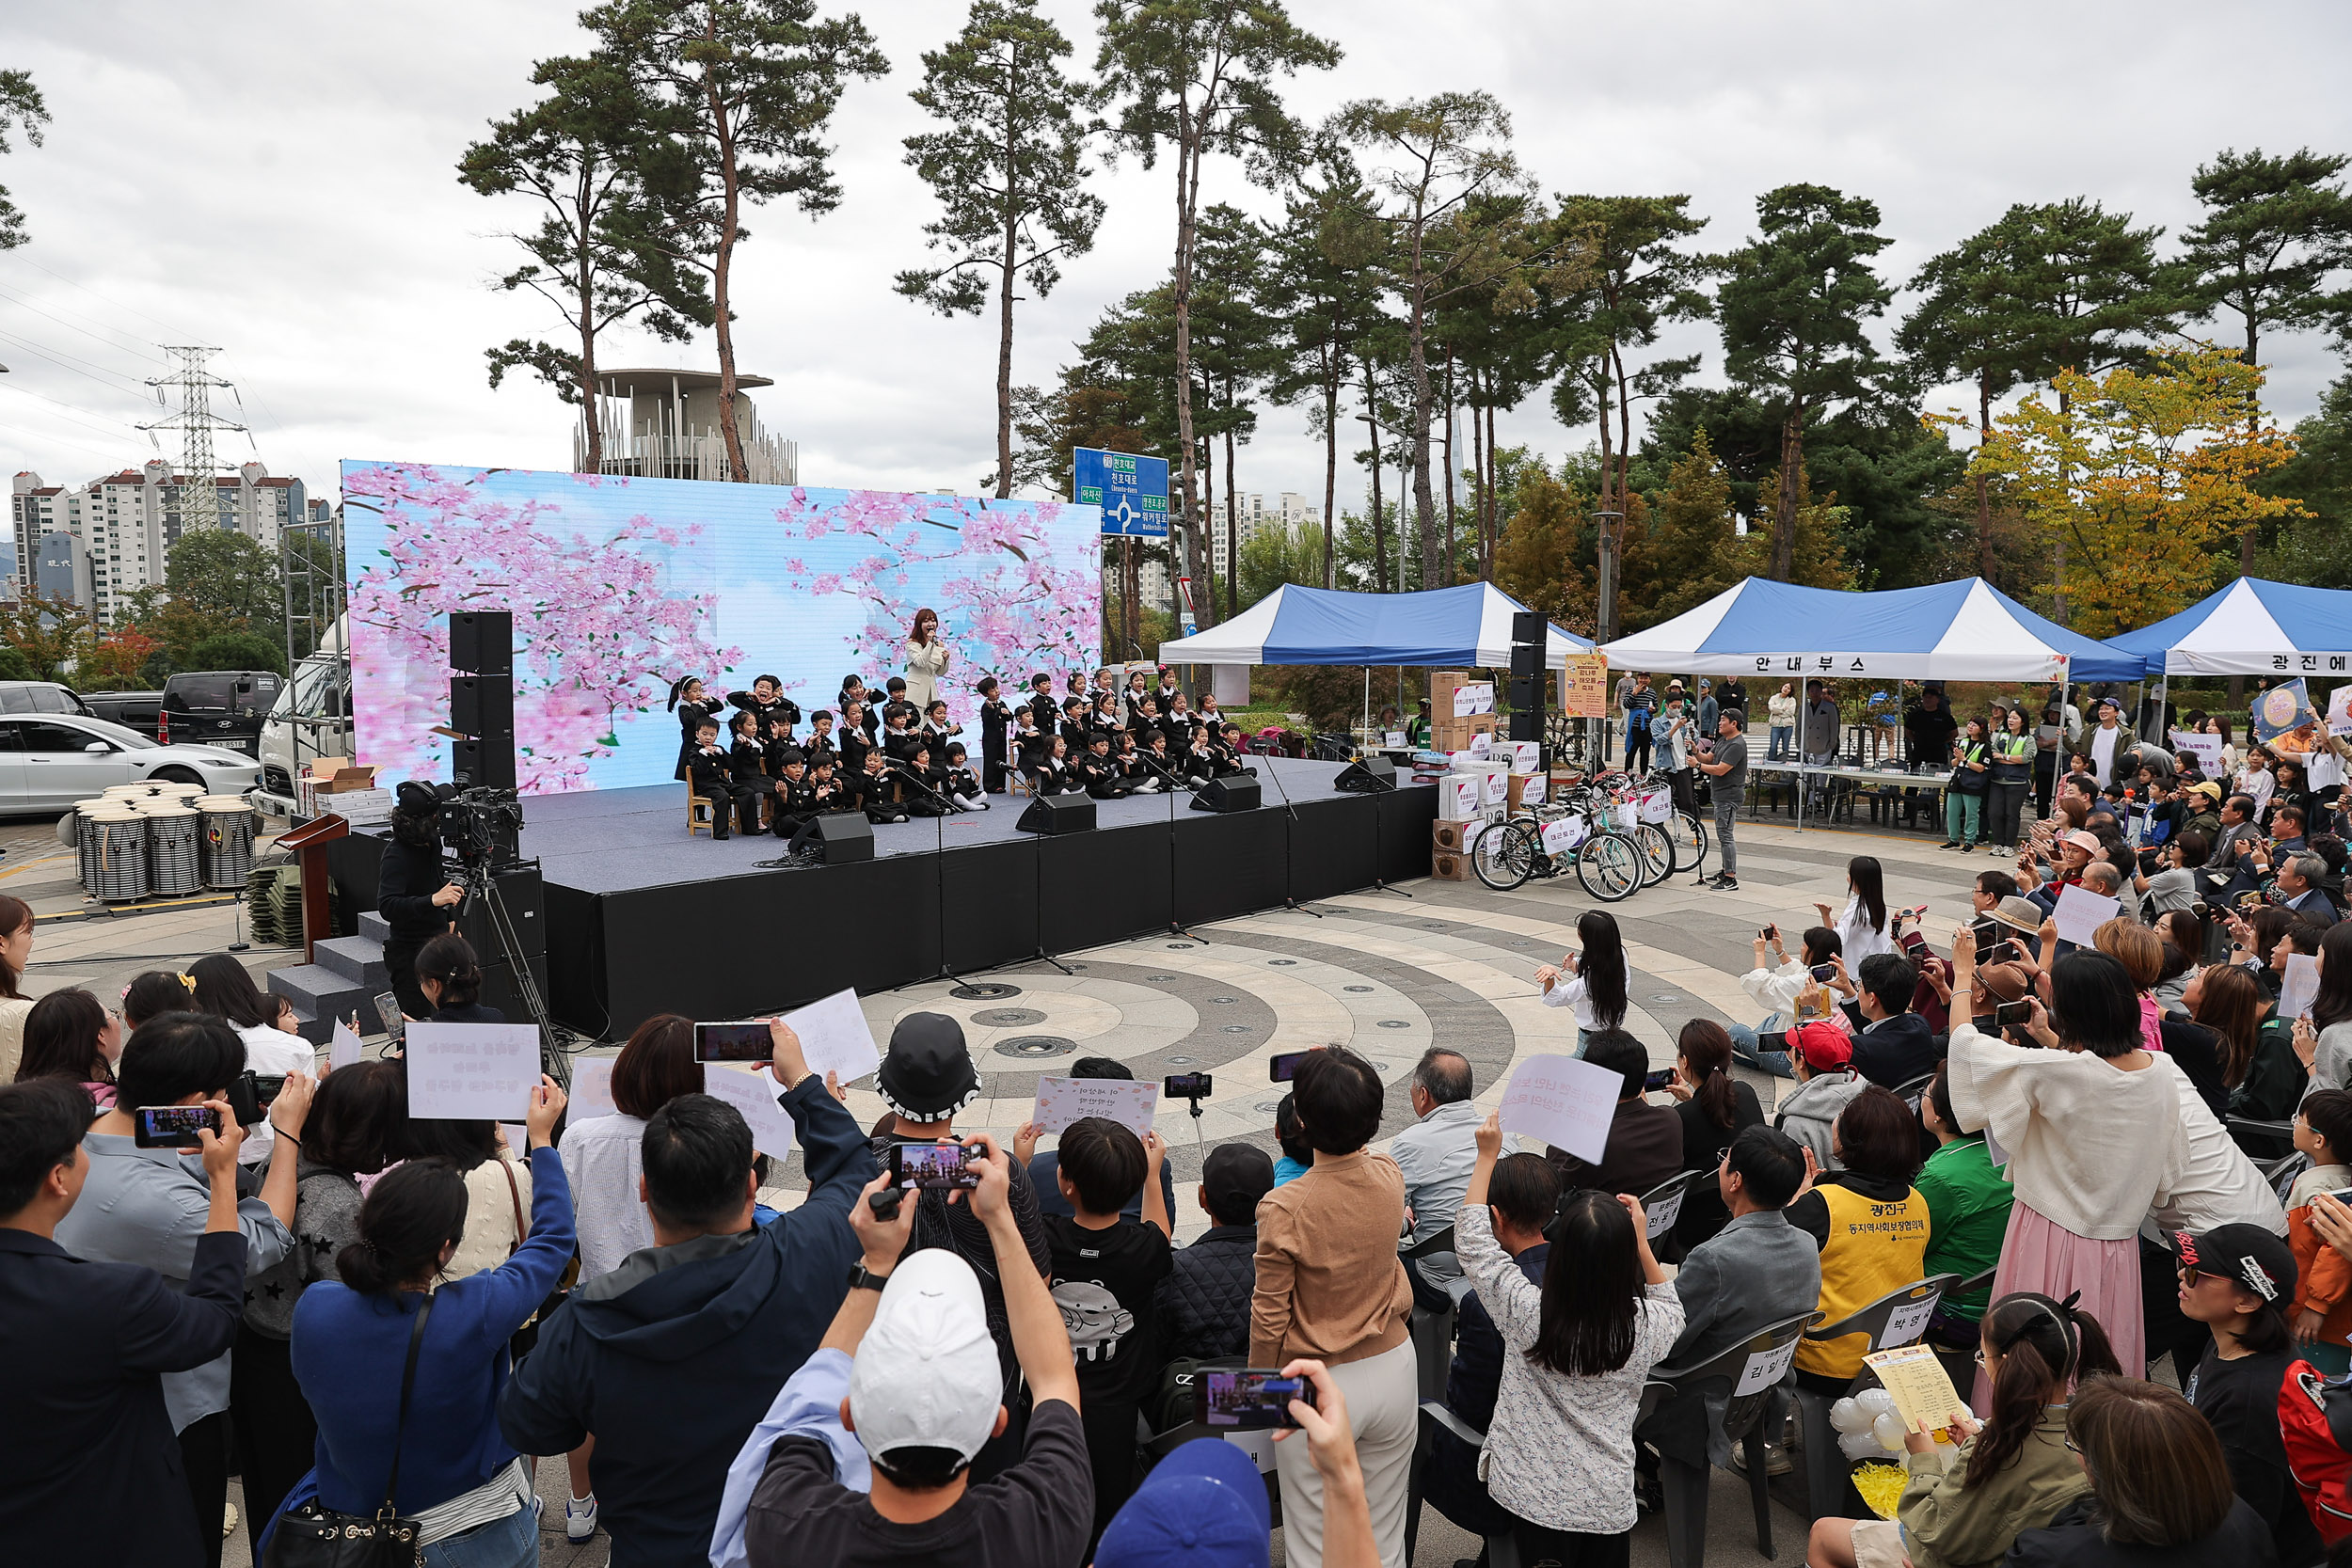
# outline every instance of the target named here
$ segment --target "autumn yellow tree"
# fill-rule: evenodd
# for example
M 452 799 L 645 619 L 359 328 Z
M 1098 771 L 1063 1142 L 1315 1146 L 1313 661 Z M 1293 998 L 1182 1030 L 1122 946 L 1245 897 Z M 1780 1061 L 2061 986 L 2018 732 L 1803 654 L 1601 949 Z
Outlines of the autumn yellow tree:
M 2293 456 L 2294 438 L 2264 420 L 2259 403 L 2264 373 L 2234 351 L 2201 345 L 2156 350 L 2147 371 L 2121 368 L 2095 378 L 2067 370 L 2054 379 L 2058 407 L 2037 391 L 1997 420 L 1974 461 L 1989 474 L 2008 479 L 2043 559 L 2052 562 L 2049 588 L 2072 611 L 2070 626 L 2088 636 L 2105 637 L 2160 620 L 2187 607 L 2214 587 L 2217 543 L 2265 518 L 2301 514 L 2297 501 L 2257 494 L 2251 482 Z
M 1496 549 L 1494 581 L 1498 587 L 1530 608 L 1556 617 L 1568 611 L 1586 584 L 1575 559 L 1591 503 L 1583 492 L 1560 480 L 1535 462 L 1522 469 L 1516 490 L 1516 505 Z

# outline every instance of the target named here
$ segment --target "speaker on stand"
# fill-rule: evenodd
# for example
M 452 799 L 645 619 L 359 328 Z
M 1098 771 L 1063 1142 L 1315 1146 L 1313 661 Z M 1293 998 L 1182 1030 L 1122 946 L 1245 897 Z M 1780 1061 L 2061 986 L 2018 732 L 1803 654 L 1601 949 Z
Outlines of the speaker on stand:
M 1546 667 L 1549 629 L 1546 618 L 1538 612 L 1519 611 L 1513 615 L 1510 681 L 1507 693 L 1511 708 L 1509 740 L 1542 744 L 1545 738 L 1548 674 Z
M 538 863 L 519 858 L 520 807 L 515 798 L 516 765 L 514 721 L 512 615 L 504 611 L 458 611 L 450 615 L 450 728 L 459 736 L 453 746 L 453 780 L 460 796 L 443 807 L 445 813 L 464 810 L 480 827 L 460 856 L 467 894 L 453 915 L 472 948 L 485 976 L 484 1002 L 503 1012 L 527 1018 L 540 1029 L 543 1069 L 566 1085 L 570 1079 L 568 1058 L 556 1048 L 544 1000 L 548 988 L 543 881 Z

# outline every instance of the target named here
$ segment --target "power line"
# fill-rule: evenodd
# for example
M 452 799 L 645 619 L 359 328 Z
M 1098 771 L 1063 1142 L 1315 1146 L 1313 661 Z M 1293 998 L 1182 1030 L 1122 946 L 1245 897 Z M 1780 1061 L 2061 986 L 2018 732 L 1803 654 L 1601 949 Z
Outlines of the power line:
M 113 299 L 29 258 L 24 258 L 29 263 L 49 276 L 99 300 L 148 321 L 174 336 L 185 336 L 179 329 L 153 317 Z
M 135 430 L 138 428 L 135 422 L 99 411 L 85 408 L 33 390 L 26 387 L 13 385 L 8 382 L 0 382 L 0 387 L 93 418 L 117 423 L 126 428 Z
M 115 434 L 77 420 L 68 420 L 64 421 L 96 434 L 106 435 Z M 40 398 L 40 394 L 31 392 L 25 388 L 8 388 L 8 389 L 17 391 L 30 397 Z M 58 407 L 71 408 L 74 405 L 58 403 L 56 400 L 41 398 L 41 401 L 56 404 Z M 125 420 L 126 428 L 137 429 L 129 425 Z M 7 383 L 0 383 L 0 387 L 6 387 Z M 85 410 L 75 410 L 79 412 L 88 412 Z M 102 415 L 98 418 L 107 418 Z
M 147 347 L 128 346 L 84 326 L 80 326 L 30 301 L 0 289 L 0 299 L 8 299 L 21 308 L 45 317 L 119 351 L 133 353 L 143 358 L 158 363 L 165 363 L 160 356 L 149 352 Z M 146 344 L 148 340 L 135 339 L 135 343 Z M 96 322 L 97 318 L 83 316 L 84 320 Z M 82 315 L 70 310 L 70 314 Z
M 6 341 L 45 359 L 60 368 L 109 385 L 103 378 L 111 377 L 121 386 L 108 386 L 111 390 L 132 389 L 135 395 L 142 384 L 135 379 L 60 351 L 46 350 L 32 341 L 0 331 L 0 341 Z

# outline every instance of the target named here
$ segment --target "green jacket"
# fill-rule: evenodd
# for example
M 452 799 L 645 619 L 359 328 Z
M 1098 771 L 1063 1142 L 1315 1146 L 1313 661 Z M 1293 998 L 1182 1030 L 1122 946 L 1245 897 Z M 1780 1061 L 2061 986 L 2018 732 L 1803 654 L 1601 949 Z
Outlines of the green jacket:
M 1995 1264 L 1999 1258 L 2013 1199 L 2013 1188 L 2006 1173 L 1992 1164 L 1982 1133 L 1975 1133 L 1944 1145 L 1929 1159 L 1915 1182 L 1930 1210 L 1931 1232 L 1922 1265 L 1929 1275 L 1951 1272 L 1970 1278 Z M 1948 1297 L 1942 1305 L 1948 1315 L 1969 1320 L 1980 1319 L 1991 1295 L 1989 1285 L 1966 1295 Z
M 1977 1489 L 1963 1490 L 1975 1439 L 1963 1446 L 1949 1471 L 1943 1470 L 1937 1453 L 1906 1455 L 1909 1479 L 1897 1509 L 1913 1568 L 1972 1568 L 2001 1563 L 2020 1532 L 2046 1527 L 2068 1503 L 2090 1491 L 2089 1481 L 2065 1445 L 2065 1406 L 2046 1406 L 2034 1431 L 2009 1465 Z

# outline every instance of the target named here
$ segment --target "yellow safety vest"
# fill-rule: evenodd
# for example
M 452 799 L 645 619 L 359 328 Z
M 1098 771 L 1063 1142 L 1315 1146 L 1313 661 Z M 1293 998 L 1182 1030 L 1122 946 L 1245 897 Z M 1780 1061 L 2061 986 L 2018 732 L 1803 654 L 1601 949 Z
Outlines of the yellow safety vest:
M 1834 1323 L 1896 1290 L 1922 1278 L 1924 1254 L 1930 1236 L 1930 1212 L 1926 1201 L 1914 1187 L 1899 1200 L 1882 1203 L 1848 1186 L 1833 1184 L 1816 1188 L 1829 1210 L 1828 1238 L 1821 1253 L 1821 1288 L 1818 1306 L 1825 1323 Z M 1848 1380 L 1860 1373 L 1869 1337 L 1855 1333 L 1827 1341 L 1802 1340 L 1794 1360 L 1800 1370 Z

